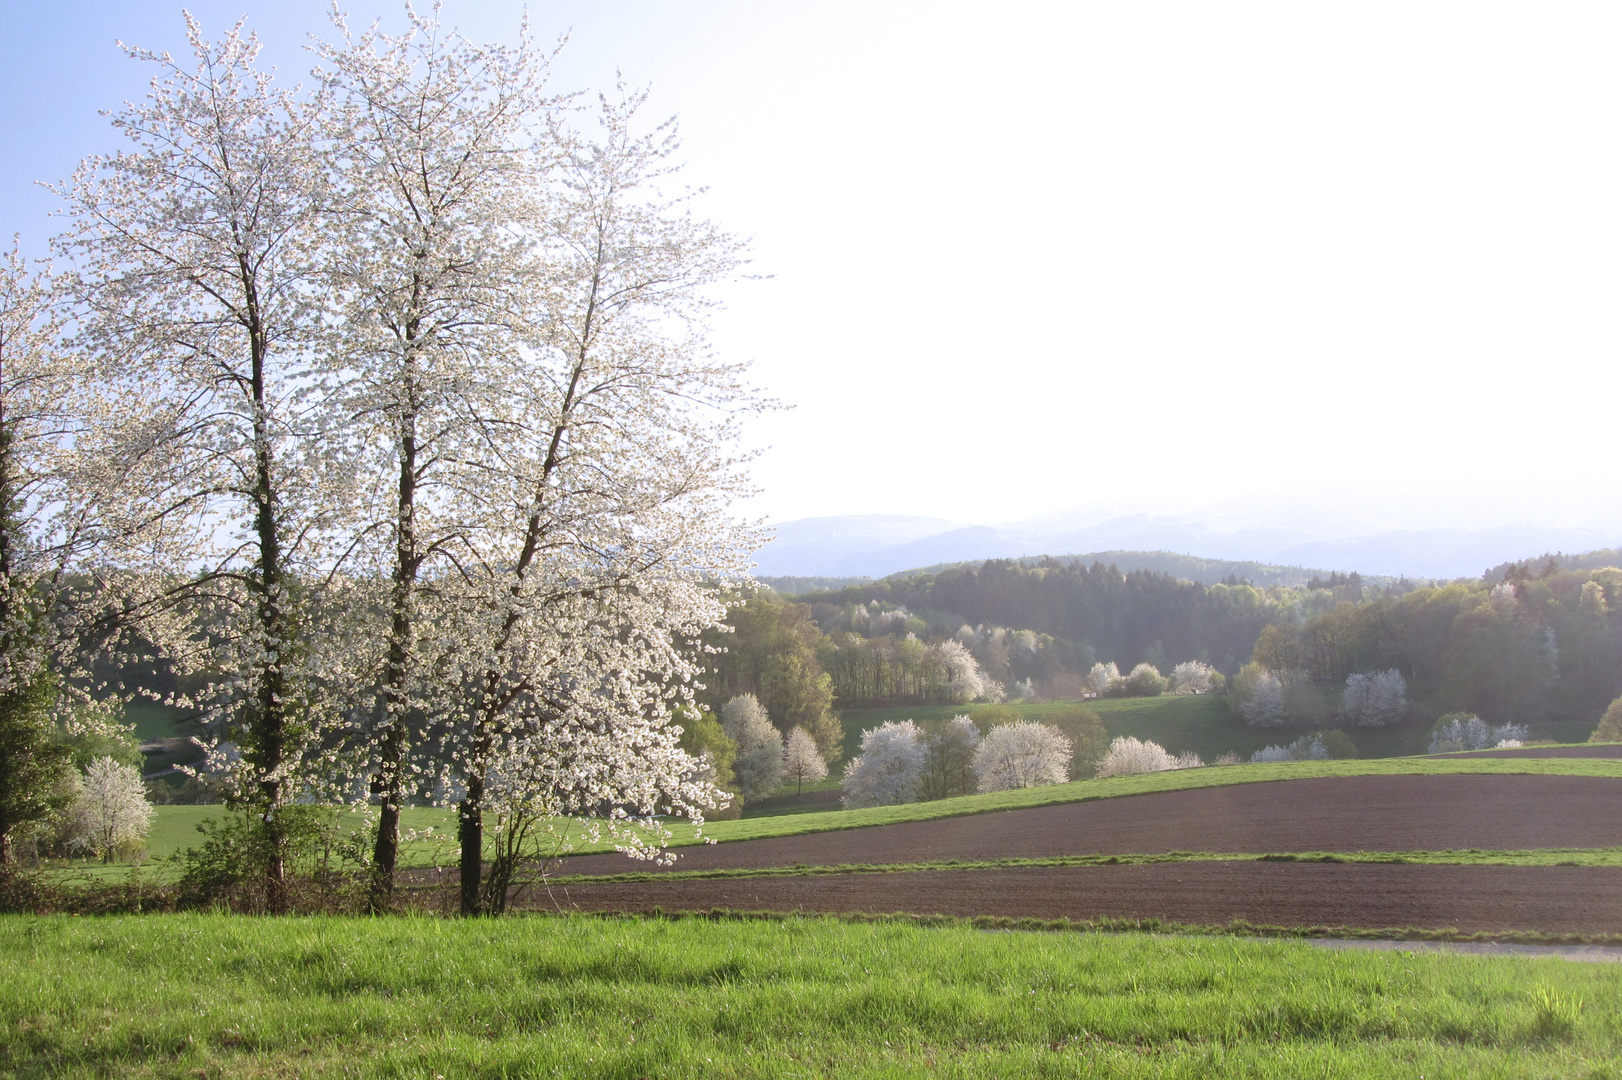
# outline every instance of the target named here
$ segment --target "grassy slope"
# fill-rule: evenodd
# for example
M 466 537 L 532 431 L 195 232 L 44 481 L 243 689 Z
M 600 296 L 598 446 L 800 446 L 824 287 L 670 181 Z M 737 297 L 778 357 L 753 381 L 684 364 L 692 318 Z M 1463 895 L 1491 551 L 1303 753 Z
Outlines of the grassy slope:
M 544 917 L 501 922 L 412 919 L 245 919 L 213 915 L 95 919 L 0 918 L 0 1071 L 18 1077 L 327 1076 L 857 1077 L 928 1076 L 1286 1077 L 1339 1076 L 1603 1077 L 1622 1069 L 1622 985 L 1608 965 L 1381 952 L 1329 952 L 1298 942 L 1145 935 L 992 933 L 966 928 L 804 919 L 717 922 Z

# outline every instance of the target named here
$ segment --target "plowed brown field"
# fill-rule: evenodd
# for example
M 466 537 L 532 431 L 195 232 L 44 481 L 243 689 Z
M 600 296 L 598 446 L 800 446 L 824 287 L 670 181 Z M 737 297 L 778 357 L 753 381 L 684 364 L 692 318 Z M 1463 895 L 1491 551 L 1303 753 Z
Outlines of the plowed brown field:
M 1107 799 L 911 823 L 684 848 L 673 870 L 698 870 L 810 865 L 872 864 L 1181 851 L 1232 853 L 1447 850 L 1622 846 L 1622 779 L 1517 775 L 1339 777 L 1255 783 Z M 563 874 L 605 874 L 647 869 L 615 854 L 566 859 Z
M 833 913 L 866 912 L 1045 918 L 1152 918 L 1199 925 L 1220 925 L 1239 919 L 1262 925 L 1352 927 L 1380 930 L 1413 927 L 1493 933 L 1622 934 L 1622 868 L 1228 862 L 946 871 L 732 879 L 674 880 L 559 886 L 529 895 L 528 906 L 594 911 L 701 911 L 715 908 Z

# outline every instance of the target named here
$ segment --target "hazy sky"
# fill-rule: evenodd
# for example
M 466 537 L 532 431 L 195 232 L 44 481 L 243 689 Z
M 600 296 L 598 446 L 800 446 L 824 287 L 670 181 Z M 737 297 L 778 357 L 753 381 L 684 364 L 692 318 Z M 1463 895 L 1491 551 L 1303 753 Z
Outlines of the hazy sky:
M 731 287 L 715 339 L 731 355 L 755 359 L 755 381 L 796 408 L 757 427 L 759 511 L 780 519 L 835 513 L 907 513 L 996 522 L 1109 499 L 1179 510 L 1227 498 L 1342 503 L 1420 524 L 1622 520 L 1622 485 L 1616 482 L 1622 247 L 1622 7 L 1612 4 L 1150 4 L 625 2 L 529 4 L 538 36 L 574 30 L 555 77 L 559 88 L 606 86 L 618 66 L 632 83 L 652 83 L 654 112 L 680 114 L 691 181 L 710 185 L 706 212 L 754 240 L 755 270 L 772 278 Z M 52 199 L 31 182 L 65 176 L 81 155 L 117 145 L 98 110 L 142 93 L 147 75 L 112 42 L 184 48 L 178 3 L 0 0 L 0 230 L 42 251 Z M 327 26 L 318 0 L 199 0 L 188 6 L 214 32 L 245 11 L 283 72 L 303 73 L 302 34 Z M 443 19 L 482 39 L 514 37 L 522 5 L 506 0 L 446 0 Z M 401 10 L 382 0 L 350 0 L 353 23 Z

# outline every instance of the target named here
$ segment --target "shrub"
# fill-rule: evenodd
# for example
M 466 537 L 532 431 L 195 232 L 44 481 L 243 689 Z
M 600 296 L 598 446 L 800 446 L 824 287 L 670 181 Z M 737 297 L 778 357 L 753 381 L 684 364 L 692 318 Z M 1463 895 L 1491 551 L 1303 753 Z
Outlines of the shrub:
M 1590 743 L 1622 742 L 1622 697 L 1618 697 L 1607 707 L 1589 741 Z
M 1072 751 L 1071 742 L 1055 727 L 1026 720 L 991 728 L 975 750 L 973 766 L 980 793 L 1061 783 L 1069 779 L 1069 768 Z
M 1167 686 L 1167 680 L 1153 665 L 1146 662 L 1137 665 L 1125 679 L 1125 692 L 1127 696 L 1140 697 L 1149 697 L 1158 696 L 1164 692 Z
M 1319 734 L 1330 759 L 1353 759 L 1359 756 L 1356 746 L 1347 734 L 1340 730 L 1336 729 L 1325 731 Z
M 221 819 L 202 821 L 196 828 L 205 836 L 202 846 L 185 851 L 178 900 L 181 907 L 204 907 L 224 904 L 235 910 L 261 913 L 271 909 L 267 888 L 267 868 L 278 853 L 285 859 L 287 876 L 294 886 L 296 906 L 306 910 L 330 910 L 351 894 L 358 897 L 369 852 L 365 829 L 343 831 L 334 808 L 310 804 L 292 804 L 276 809 L 284 844 L 276 847 L 259 812 L 238 810 Z
M 877 728 L 863 731 L 860 754 L 847 765 L 843 782 L 842 804 L 847 808 L 910 803 L 918 798 L 926 757 L 925 734 L 910 720 L 886 723 Z

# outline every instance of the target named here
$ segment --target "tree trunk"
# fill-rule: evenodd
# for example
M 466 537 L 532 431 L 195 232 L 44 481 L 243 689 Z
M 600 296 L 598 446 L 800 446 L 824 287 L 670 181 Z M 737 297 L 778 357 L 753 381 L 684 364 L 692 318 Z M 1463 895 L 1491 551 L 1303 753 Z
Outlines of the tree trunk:
M 483 835 L 482 809 L 483 779 L 469 778 L 467 795 L 459 806 L 460 874 L 460 893 L 461 915 L 476 916 L 484 914 L 481 898 Z
M 388 910 L 392 901 L 399 844 L 400 806 L 404 796 L 405 759 L 407 748 L 409 653 L 413 633 L 412 614 L 413 591 L 420 562 L 416 544 L 414 509 L 417 474 L 417 445 L 418 379 L 414 350 L 419 333 L 416 322 L 406 324 L 402 378 L 405 404 L 398 420 L 399 454 L 390 635 L 382 690 L 385 730 L 376 785 L 381 807 L 367 907 L 374 915 Z
M 398 793 L 393 797 L 385 790 L 380 790 L 381 800 L 378 831 L 374 846 L 372 873 L 368 892 L 367 909 L 370 914 L 385 914 L 391 909 L 399 842 L 399 808 Z
M 373 869 L 368 895 L 368 910 L 375 915 L 386 912 L 391 907 L 399 844 L 399 819 L 403 798 L 407 719 L 405 697 L 406 636 L 409 632 L 408 615 L 397 607 L 391 630 L 391 640 L 383 690 L 386 727 L 374 789 L 380 798 L 380 816 L 374 848 Z
M 284 915 L 290 907 L 287 877 L 287 834 L 279 814 L 285 790 L 280 774 L 285 755 L 287 682 L 285 666 L 294 642 L 287 608 L 273 461 L 266 380 L 267 340 L 262 323 L 254 275 L 244 259 L 241 264 L 246 303 L 251 369 L 249 390 L 253 412 L 255 535 L 259 554 L 256 585 L 259 593 L 257 614 L 266 649 L 255 702 L 251 703 L 249 734 L 251 745 L 244 754 L 259 774 L 258 788 L 270 855 L 264 873 L 269 912 Z

